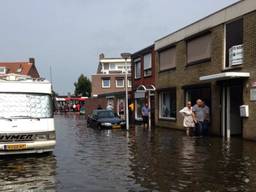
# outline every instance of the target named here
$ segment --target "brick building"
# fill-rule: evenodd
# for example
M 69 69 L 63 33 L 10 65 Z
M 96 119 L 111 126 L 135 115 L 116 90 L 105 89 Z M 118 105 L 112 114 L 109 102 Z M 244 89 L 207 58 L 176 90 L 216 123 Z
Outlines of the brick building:
M 29 61 L 15 62 L 0 62 L 0 78 L 6 78 L 4 77 L 8 74 L 14 74 L 22 76 L 29 76 L 33 78 L 39 78 L 40 76 L 35 65 L 35 59 L 33 58 L 29 58 Z
M 142 121 L 142 118 L 141 109 L 144 104 L 144 103 L 148 103 L 150 108 L 151 108 L 151 123 L 154 124 L 154 114 L 155 98 L 154 93 L 155 95 L 155 56 L 154 45 L 145 48 L 133 54 L 132 55 L 132 76 L 131 74 L 132 82 L 132 100 L 134 104 L 134 109 L 133 118 L 137 121 Z
M 125 91 L 125 60 L 121 58 L 105 58 L 103 54 L 100 55 L 99 63 L 96 74 L 92 76 L 92 95 L 95 96 L 99 96 L 97 95 L 112 93 Z M 128 76 L 129 80 L 128 83 L 129 91 L 131 88 L 131 81 L 130 77 L 131 71 L 131 60 L 129 59 L 127 60 Z
M 156 90 L 157 88 L 155 111 L 155 117 L 156 125 L 171 128 L 182 129 L 182 117 L 177 112 L 185 105 L 186 101 L 191 100 L 194 104 L 197 98 L 203 98 L 211 109 L 211 120 L 210 133 L 217 135 L 221 135 L 224 137 L 229 137 L 233 135 L 239 135 L 245 138 L 256 140 L 256 133 L 255 129 L 256 121 L 256 62 L 256 5 L 255 0 L 243 0 L 221 10 L 175 32 L 160 39 L 155 42 L 156 58 Z M 249 109 L 249 114 L 240 113 L 240 106 L 245 105 L 243 109 L 245 110 Z
M 125 61 L 125 59 L 121 58 L 106 58 L 102 53 L 99 58 L 99 62 L 96 74 L 92 76 L 92 95 L 94 98 L 90 99 L 97 105 L 86 103 L 88 109 L 88 113 L 90 113 L 92 109 L 96 109 L 94 108 L 100 104 L 104 109 L 110 102 L 114 108 L 114 111 L 118 114 L 125 109 L 125 80 L 126 64 L 127 64 L 127 69 L 128 75 L 128 91 L 131 92 L 131 59 L 127 59 L 127 63 Z

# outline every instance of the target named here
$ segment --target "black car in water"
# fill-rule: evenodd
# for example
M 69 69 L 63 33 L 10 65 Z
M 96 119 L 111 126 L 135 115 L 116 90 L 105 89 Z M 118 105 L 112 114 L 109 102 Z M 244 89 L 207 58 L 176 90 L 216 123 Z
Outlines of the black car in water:
M 125 120 L 123 120 L 117 115 L 113 112 L 114 111 L 101 109 L 99 110 L 94 110 L 92 114 L 87 117 L 87 126 L 90 127 L 100 129 L 110 129 L 121 128 L 125 128 L 126 123 Z

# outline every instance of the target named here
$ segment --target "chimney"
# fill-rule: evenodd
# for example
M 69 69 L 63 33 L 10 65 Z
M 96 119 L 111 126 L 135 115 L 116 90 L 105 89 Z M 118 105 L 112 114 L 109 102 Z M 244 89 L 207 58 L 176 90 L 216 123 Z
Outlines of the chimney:
M 104 59 L 105 55 L 104 57 L 104 53 L 102 53 L 99 55 L 99 59 Z
M 33 64 L 34 66 L 35 62 L 35 58 L 29 58 L 29 63 Z

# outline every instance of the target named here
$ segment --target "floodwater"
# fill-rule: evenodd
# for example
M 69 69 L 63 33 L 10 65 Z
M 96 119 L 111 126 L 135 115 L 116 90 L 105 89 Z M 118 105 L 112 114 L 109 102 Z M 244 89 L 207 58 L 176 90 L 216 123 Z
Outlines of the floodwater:
M 127 132 L 123 130 L 109 130 L 101 131 L 87 128 L 84 117 L 69 115 L 64 116 L 58 115 L 55 120 L 57 132 L 57 145 L 53 154 L 42 155 L 18 156 L 0 159 L 0 191 L 86 191 L 90 192 L 155 191 L 172 191 L 203 192 L 228 191 L 232 192 L 239 191 L 256 191 L 256 143 L 243 140 L 239 138 L 232 138 L 229 142 L 217 137 L 203 138 L 188 137 L 182 132 L 173 131 L 166 129 L 160 129 L 144 130 L 138 127 Z

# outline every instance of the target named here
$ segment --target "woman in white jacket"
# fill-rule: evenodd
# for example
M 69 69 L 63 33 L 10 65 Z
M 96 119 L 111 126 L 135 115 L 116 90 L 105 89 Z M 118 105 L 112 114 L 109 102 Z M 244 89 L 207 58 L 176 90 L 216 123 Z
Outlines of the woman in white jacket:
M 191 101 L 188 101 L 187 104 L 187 106 L 180 110 L 180 111 L 178 112 L 182 114 L 184 118 L 183 123 L 184 128 L 186 128 L 186 133 L 189 137 L 190 134 L 193 130 L 195 126 L 195 120 L 194 115 L 192 109 L 192 105 Z

